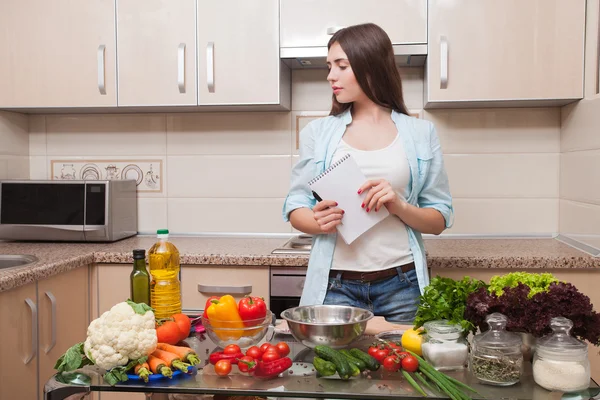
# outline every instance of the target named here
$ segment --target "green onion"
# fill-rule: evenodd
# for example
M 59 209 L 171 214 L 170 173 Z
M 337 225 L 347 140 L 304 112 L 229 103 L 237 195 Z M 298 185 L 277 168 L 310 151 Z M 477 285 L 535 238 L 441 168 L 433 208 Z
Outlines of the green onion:
M 419 393 L 425 397 L 427 397 L 427 395 L 423 390 L 410 375 L 406 370 L 402 370 L 402 373 L 406 379 L 411 385 L 414 389 L 418 391 Z

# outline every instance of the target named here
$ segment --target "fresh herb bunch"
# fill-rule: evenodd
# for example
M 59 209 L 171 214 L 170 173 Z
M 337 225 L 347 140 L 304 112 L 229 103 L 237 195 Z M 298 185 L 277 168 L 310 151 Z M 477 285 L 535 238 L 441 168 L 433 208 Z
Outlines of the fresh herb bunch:
M 481 288 L 485 290 L 487 285 L 483 281 L 474 279 L 467 276 L 459 281 L 448 278 L 436 276 L 425 289 L 421 296 L 414 323 L 416 328 L 422 327 L 425 322 L 436 320 L 448 320 L 453 324 L 460 324 L 465 333 L 475 331 L 477 326 L 463 316 L 465 311 L 468 296 Z
M 550 284 L 553 283 L 559 282 L 559 280 L 549 273 L 540 273 L 514 272 L 499 276 L 495 276 L 490 279 L 490 283 L 488 289 L 489 292 L 501 296 L 503 293 L 505 287 L 514 288 L 520 283 L 530 287 L 529 298 L 538 293 L 548 291 Z
M 550 322 L 551 318 L 560 316 L 570 319 L 573 323 L 571 334 L 580 339 L 588 341 L 596 346 L 600 345 L 600 314 L 594 311 L 589 298 L 580 292 L 571 283 L 557 282 L 550 284 L 547 291 L 539 292 L 530 297 L 531 290 L 527 285 L 520 283 L 514 288 L 504 288 L 503 294 L 499 296 L 490 292 L 483 287 L 468 296 L 464 317 L 482 330 L 488 329 L 484 318 L 489 314 L 496 312 L 504 314 L 508 319 L 506 327 L 508 331 L 529 333 L 536 337 L 541 337 L 552 332 Z

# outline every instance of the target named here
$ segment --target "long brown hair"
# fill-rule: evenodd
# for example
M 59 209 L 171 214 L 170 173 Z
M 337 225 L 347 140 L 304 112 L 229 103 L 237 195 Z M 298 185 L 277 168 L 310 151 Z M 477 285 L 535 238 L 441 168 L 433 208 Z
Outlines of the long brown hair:
M 390 38 L 382 28 L 372 23 L 368 23 L 346 27 L 336 32 L 329 41 L 328 50 L 337 41 L 346 55 L 359 85 L 368 98 L 378 105 L 395 110 L 400 113 L 408 115 L 408 111 L 404 103 L 401 79 L 395 63 L 393 48 Z M 333 94 L 330 115 L 338 115 L 351 107 L 352 103 L 339 103 Z

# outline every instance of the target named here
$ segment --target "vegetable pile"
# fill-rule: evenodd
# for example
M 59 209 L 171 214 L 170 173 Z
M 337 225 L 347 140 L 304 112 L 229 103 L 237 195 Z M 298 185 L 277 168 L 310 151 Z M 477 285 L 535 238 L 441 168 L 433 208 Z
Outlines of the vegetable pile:
M 226 376 L 230 374 L 232 370 L 232 364 L 236 364 L 240 372 L 245 373 L 258 378 L 273 378 L 277 377 L 292 366 L 292 360 L 286 356 L 290 354 L 290 349 L 286 342 L 281 342 L 274 345 L 267 342 L 260 347 L 254 346 L 247 349 L 245 355 L 238 345 L 232 344 L 225 347 L 222 351 L 212 353 L 209 357 L 209 361 L 214 367 L 215 373 L 220 376 Z
M 420 297 L 420 303 L 418 307 L 414 323 L 415 329 L 421 327 L 426 322 L 436 320 L 448 320 L 450 324 L 460 324 L 465 332 L 475 332 L 477 326 L 464 316 L 468 296 L 474 292 L 481 288 L 485 288 L 486 284 L 482 281 L 473 279 L 468 276 L 459 281 L 448 278 L 436 276 L 424 290 L 424 292 Z
M 424 387 L 433 393 L 438 392 L 446 395 L 455 400 L 467 400 L 471 398 L 465 392 L 477 393 L 473 388 L 437 370 L 417 354 L 402 348 L 398 343 L 381 340 L 371 345 L 366 353 L 357 348 L 337 350 L 322 345 L 316 346 L 314 350 L 316 355 L 312 364 L 320 376 L 331 376 L 337 373 L 341 379 L 347 380 L 362 373 L 369 373 L 366 371 L 377 371 L 381 366 L 389 372 L 396 372 L 400 371 L 409 384 L 422 396 L 427 397 Z

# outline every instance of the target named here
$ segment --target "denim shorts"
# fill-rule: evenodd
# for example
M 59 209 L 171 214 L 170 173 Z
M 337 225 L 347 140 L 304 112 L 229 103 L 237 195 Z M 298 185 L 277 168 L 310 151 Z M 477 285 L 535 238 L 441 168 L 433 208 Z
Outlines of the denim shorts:
M 404 273 L 397 267 L 398 274 L 388 278 L 372 282 L 363 282 L 359 280 L 347 280 L 336 277 L 329 277 L 329 284 L 324 304 L 335 305 L 346 305 L 371 310 L 376 316 L 384 316 L 388 322 L 407 324 L 413 324 L 419 302 L 420 292 L 415 269 Z

